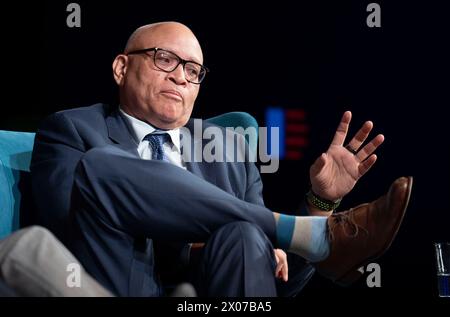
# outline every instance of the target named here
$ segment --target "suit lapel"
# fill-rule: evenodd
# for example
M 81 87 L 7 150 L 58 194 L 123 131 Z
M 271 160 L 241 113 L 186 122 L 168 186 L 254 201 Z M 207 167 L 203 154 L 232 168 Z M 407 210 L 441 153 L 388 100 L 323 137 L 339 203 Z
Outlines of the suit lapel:
M 216 184 L 216 173 L 214 173 L 214 169 L 212 168 L 214 163 L 198 162 L 194 162 L 193 159 L 189 162 L 184 162 L 188 171 L 201 178 L 213 184 Z M 184 126 L 189 130 L 191 134 L 191 150 L 193 151 L 195 147 L 201 146 L 203 154 L 204 146 L 206 145 L 202 138 L 204 128 L 202 125 L 202 135 L 199 136 L 194 134 L 194 119 L 189 119 L 188 123 Z
M 194 119 L 189 119 L 189 120 L 185 126 L 190 132 L 191 136 L 191 142 L 190 146 L 192 151 L 194 148 L 194 146 L 198 146 L 199 142 L 203 142 L 202 141 L 195 138 L 194 131 Z M 186 161 L 184 162 L 188 171 L 189 171 L 196 175 L 201 176 L 201 170 L 198 162 L 193 162 L 193 160 L 191 161 Z M 202 151 L 203 149 L 203 144 L 202 146 Z
M 139 157 L 137 150 L 137 145 L 134 140 L 132 133 L 129 127 L 120 113 L 118 109 L 114 109 L 106 118 L 106 123 L 108 130 L 108 134 L 109 138 L 121 148 Z
M 138 157 L 137 146 L 132 135 L 130 128 L 120 113 L 118 109 L 115 109 L 107 116 L 106 121 L 108 132 L 108 137 L 120 148 L 129 152 Z M 199 162 L 195 162 L 184 162 L 188 171 L 201 178 L 213 184 L 216 184 L 216 175 L 213 168 L 214 163 Z M 202 135 L 196 136 L 194 133 L 194 119 L 190 119 L 185 126 L 191 133 L 191 150 L 196 146 L 201 146 L 203 154 L 203 151 L 205 144 L 202 139 Z M 204 127 L 202 127 L 202 134 L 203 134 Z

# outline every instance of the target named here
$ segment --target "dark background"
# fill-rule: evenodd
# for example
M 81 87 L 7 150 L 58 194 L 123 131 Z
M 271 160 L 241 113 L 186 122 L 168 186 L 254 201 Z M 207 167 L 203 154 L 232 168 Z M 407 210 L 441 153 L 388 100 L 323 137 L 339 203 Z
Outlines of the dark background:
M 8 85 L 2 85 L 4 94 L 0 130 L 35 131 L 43 118 L 53 112 L 100 102 L 117 103 L 117 93 L 111 72 L 111 62 L 123 48 L 130 33 L 140 25 L 165 20 L 176 20 L 190 26 L 202 44 L 206 64 L 211 70 L 202 86 L 193 115 L 205 118 L 230 111 L 248 111 L 264 126 L 264 110 L 269 106 L 306 110 L 306 123 L 310 126 L 309 143 L 301 160 L 283 160 L 276 174 L 263 174 L 265 202 L 269 208 L 282 212 L 294 211 L 308 187 L 308 170 L 315 158 L 329 145 L 343 111 L 352 110 L 351 136 L 366 119 L 375 123 L 374 131 L 385 135 L 386 141 L 377 152 L 380 159 L 343 202 L 341 210 L 376 198 L 385 192 L 395 178 L 405 175 L 414 175 L 414 187 L 408 212 L 397 238 L 388 252 L 380 259 L 382 288 L 368 290 L 364 280 L 348 289 L 343 289 L 316 275 L 303 294 L 333 295 L 344 292 L 374 293 L 384 296 L 407 293 L 432 298 L 437 293 L 432 242 L 450 240 L 449 150 L 447 109 L 449 105 L 449 10 L 437 1 L 377 1 L 381 6 L 381 28 L 368 28 L 366 22 L 368 1 L 284 1 L 274 1 L 269 4 L 222 1 L 203 3 L 183 1 L 77 1 L 81 6 L 81 28 L 67 28 L 66 23 L 66 5 L 73 1 L 35 1 L 31 4 L 18 3 L 15 8 L 2 12 L 17 17 L 3 26 L 4 52 L 3 68 L 9 70 Z M 289 67 L 277 64 L 273 57 L 278 50 L 293 56 Z

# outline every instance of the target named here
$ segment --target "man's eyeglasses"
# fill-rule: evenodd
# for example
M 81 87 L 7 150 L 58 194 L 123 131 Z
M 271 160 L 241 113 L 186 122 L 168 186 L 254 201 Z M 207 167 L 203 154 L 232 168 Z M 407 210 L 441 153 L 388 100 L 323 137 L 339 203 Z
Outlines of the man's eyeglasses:
M 191 61 L 184 60 L 174 53 L 160 48 L 151 48 L 136 50 L 127 53 L 127 55 L 142 54 L 149 52 L 154 52 L 153 56 L 153 60 L 156 67 L 161 70 L 169 73 L 173 71 L 182 63 L 185 75 L 187 81 L 194 84 L 200 84 L 204 79 L 206 74 L 209 70 L 204 66 L 195 62 Z

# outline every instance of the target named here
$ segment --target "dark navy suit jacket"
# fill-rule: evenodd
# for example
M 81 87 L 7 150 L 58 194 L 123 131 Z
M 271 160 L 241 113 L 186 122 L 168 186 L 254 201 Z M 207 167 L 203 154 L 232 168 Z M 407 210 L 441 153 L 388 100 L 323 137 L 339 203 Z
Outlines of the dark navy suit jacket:
M 114 145 L 138 158 L 137 145 L 126 122 L 117 109 L 104 104 L 96 104 L 92 106 L 63 111 L 53 114 L 44 121 L 37 133 L 35 141 L 31 165 L 31 171 L 33 196 L 38 209 L 38 222 L 55 233 L 58 238 L 71 247 L 73 242 L 67 234 L 69 227 L 73 225 L 69 220 L 69 216 L 75 171 L 82 157 L 91 149 Z M 161 287 L 155 272 L 152 243 L 148 243 L 143 245 L 133 240 L 127 247 L 136 251 L 128 254 L 131 267 L 128 273 L 120 272 L 107 272 L 91 259 L 96 250 L 86 250 L 86 248 L 75 248 L 77 257 L 90 273 L 105 286 L 118 295 L 147 296 L 161 295 Z M 233 164 L 192 162 L 186 164 L 187 170 L 228 193 L 242 200 L 263 207 L 262 184 L 257 168 L 252 162 L 235 163 Z M 185 127 L 192 130 L 192 118 Z M 116 280 L 114 274 L 126 274 Z M 204 122 L 203 129 L 212 125 Z M 113 258 L 106 261 L 119 261 Z M 124 259 L 124 266 L 128 265 Z M 123 250 L 123 254 L 129 251 Z

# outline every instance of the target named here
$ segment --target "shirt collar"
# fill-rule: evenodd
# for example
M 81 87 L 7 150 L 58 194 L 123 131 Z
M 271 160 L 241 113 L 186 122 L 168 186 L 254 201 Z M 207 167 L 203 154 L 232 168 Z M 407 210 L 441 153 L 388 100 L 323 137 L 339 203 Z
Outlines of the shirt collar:
M 154 132 L 156 129 L 155 127 L 148 123 L 140 120 L 128 114 L 119 107 L 120 112 L 124 117 L 131 128 L 133 132 L 133 136 L 137 144 L 143 141 L 144 137 L 149 134 Z M 164 130 L 170 137 L 173 145 L 175 146 L 178 152 L 180 152 L 180 128 L 170 130 Z

